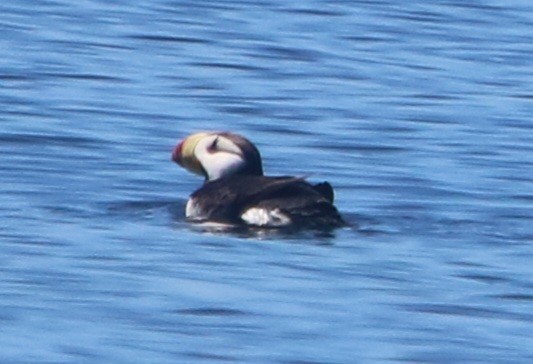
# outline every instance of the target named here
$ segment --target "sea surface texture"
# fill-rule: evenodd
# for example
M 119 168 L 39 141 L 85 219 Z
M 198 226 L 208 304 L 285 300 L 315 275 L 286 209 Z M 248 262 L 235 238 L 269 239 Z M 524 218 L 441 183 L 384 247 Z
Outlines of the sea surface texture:
M 291 364 L 410 363 L 533 363 L 533 3 L 529 0 L 332 1 L 322 0 L 200 1 L 182 0 L 108 1 L 1 1 L 0 7 L 0 364 L 157 363 L 268 363 Z M 170 161 L 171 151 L 184 136 L 201 130 L 234 131 L 251 139 L 262 152 L 266 174 L 304 176 L 311 182 L 329 181 L 335 188 L 337 205 L 349 226 L 331 231 L 228 230 L 191 224 L 184 219 L 185 200 L 203 181 Z

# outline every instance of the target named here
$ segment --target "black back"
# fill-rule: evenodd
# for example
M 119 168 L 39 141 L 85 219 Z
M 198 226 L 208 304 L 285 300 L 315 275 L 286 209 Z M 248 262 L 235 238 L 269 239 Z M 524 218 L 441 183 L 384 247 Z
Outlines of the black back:
M 248 208 L 257 207 L 268 209 L 278 209 L 290 216 L 294 224 L 312 226 L 339 226 L 343 224 L 342 218 L 333 204 L 333 190 L 330 184 L 325 182 L 313 186 L 302 178 L 286 177 L 271 177 L 247 175 L 234 175 L 207 182 L 198 190 L 191 195 L 204 213 L 208 220 L 215 221 L 226 221 L 234 223 L 243 223 L 240 217 Z

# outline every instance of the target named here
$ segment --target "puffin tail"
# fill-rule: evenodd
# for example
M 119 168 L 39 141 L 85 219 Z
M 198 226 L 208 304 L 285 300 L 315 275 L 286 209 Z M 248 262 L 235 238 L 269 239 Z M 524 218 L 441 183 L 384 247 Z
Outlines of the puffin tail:
M 334 202 L 334 192 L 332 186 L 327 182 L 324 182 L 313 185 L 313 188 L 329 201 L 332 203 Z

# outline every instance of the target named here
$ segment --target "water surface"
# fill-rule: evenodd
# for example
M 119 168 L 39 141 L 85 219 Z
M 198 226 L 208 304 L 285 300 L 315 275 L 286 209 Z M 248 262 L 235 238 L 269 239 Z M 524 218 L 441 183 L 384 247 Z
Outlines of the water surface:
M 0 222 L 0 363 L 243 363 L 472 362 L 525 363 L 533 361 L 532 267 L 533 215 L 533 78 L 531 69 L 533 8 L 529 1 L 373 1 L 334 2 L 322 1 L 170 1 L 118 2 L 57 0 L 1 3 L 0 8 L 0 153 L 2 157 Z M 262 153 L 267 174 L 309 175 L 312 182 L 327 180 L 336 188 L 336 204 L 352 226 L 328 234 L 263 231 L 223 233 L 191 225 L 182 218 L 186 198 L 202 181 L 169 162 L 171 149 L 184 135 L 204 129 L 240 132 L 255 142 Z

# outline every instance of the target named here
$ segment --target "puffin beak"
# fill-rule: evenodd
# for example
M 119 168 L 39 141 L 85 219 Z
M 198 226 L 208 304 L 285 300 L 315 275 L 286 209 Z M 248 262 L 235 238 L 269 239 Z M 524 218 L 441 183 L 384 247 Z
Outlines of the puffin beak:
M 204 175 L 205 173 L 203 168 L 198 160 L 195 155 L 195 150 L 196 146 L 201 139 L 209 135 L 208 133 L 196 133 L 186 138 L 179 144 L 175 148 L 172 153 L 172 160 L 181 166 L 188 170 L 192 172 L 200 175 Z

